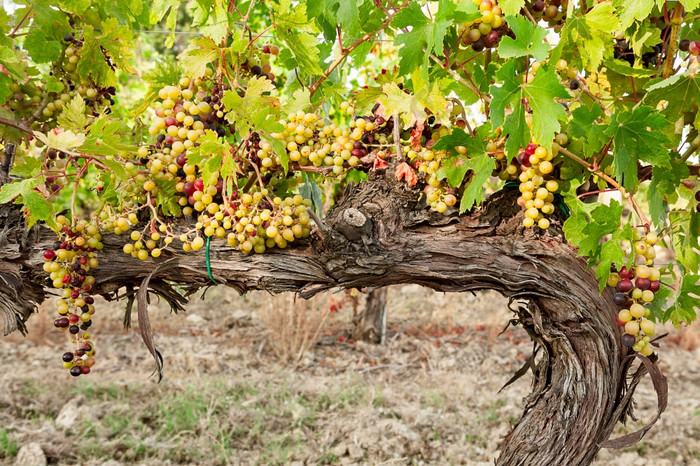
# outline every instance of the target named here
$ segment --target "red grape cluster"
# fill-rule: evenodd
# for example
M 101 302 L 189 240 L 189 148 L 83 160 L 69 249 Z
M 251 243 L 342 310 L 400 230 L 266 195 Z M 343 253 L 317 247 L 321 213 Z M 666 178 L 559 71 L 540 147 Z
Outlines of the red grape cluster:
M 54 322 L 55 327 L 69 333 L 76 348 L 73 352 L 67 352 L 62 355 L 64 367 L 70 370 L 71 375 L 76 377 L 82 374 L 88 374 L 95 362 L 94 358 L 95 350 L 88 331 L 92 323 L 92 318 L 95 312 L 94 299 L 90 292 L 95 280 L 90 271 L 99 265 L 95 252 L 102 249 L 101 236 L 96 226 L 80 221 L 71 226 L 69 220 L 63 216 L 58 216 L 57 222 L 61 227 L 58 240 L 51 249 L 44 251 L 44 269 L 49 275 L 54 288 L 62 290 L 62 297 L 57 300 L 56 307 L 59 317 Z
M 650 311 L 645 305 L 652 302 L 660 286 L 660 271 L 652 265 L 655 254 L 654 245 L 658 240 L 656 233 L 648 233 L 645 238 L 637 237 L 633 245 L 633 254 L 646 263 L 629 268 L 625 266 L 618 271 L 610 274 L 607 282 L 609 286 L 615 287 L 617 291 L 614 296 L 615 303 L 622 308 L 619 312 L 617 318 L 618 324 L 624 327 L 625 333 L 621 336 L 621 341 L 624 346 L 629 347 L 645 356 L 651 355 L 654 351 L 650 341 L 655 332 L 655 323 L 649 319 Z

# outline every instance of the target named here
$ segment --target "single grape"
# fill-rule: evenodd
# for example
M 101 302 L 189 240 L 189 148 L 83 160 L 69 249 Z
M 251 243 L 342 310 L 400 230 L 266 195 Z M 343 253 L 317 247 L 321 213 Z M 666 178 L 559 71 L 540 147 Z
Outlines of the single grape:
M 82 370 L 83 370 L 81 366 L 75 366 L 71 368 L 70 371 L 71 376 L 77 377 L 81 375 L 83 373 Z
M 627 333 L 624 333 L 621 337 L 621 342 L 623 346 L 627 347 L 631 347 L 635 344 L 636 340 L 635 336 L 631 335 Z

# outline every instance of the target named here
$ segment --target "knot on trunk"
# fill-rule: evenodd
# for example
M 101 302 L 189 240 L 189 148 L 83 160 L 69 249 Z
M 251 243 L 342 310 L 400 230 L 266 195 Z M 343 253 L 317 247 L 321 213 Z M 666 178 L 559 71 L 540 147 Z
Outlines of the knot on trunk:
M 372 228 L 372 222 L 361 210 L 351 207 L 343 210 L 335 226 L 338 231 L 349 240 L 356 241 L 369 236 Z

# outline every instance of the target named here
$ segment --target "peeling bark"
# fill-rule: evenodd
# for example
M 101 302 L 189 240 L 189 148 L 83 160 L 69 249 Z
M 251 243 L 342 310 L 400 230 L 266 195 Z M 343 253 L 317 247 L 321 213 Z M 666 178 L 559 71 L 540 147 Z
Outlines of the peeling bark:
M 292 249 L 246 256 L 218 241 L 211 242 L 211 272 L 218 282 L 242 292 L 255 289 L 273 292 L 294 291 L 306 298 L 329 288 L 378 288 L 396 284 L 420 284 L 436 290 L 456 292 L 493 289 L 513 299 L 520 322 L 545 353 L 535 370 L 532 394 L 524 400 L 524 416 L 504 440 L 498 465 L 589 465 L 619 419 L 627 411 L 625 394 L 626 353 L 619 343 L 620 330 L 615 321 L 616 309 L 609 289 L 601 295 L 592 272 L 554 226 L 546 233 L 531 229 L 523 230 L 520 209 L 516 204 L 517 190 L 498 193 L 470 215 L 448 217 L 431 213 L 416 204 L 416 193 L 391 179 L 392 169 L 385 179 L 379 176 L 348 191 L 324 221 L 327 228 L 305 244 Z M 37 228 L 29 235 L 23 230 L 18 210 L 5 208 L 0 237 L 0 313 L 6 334 L 20 328 L 38 303 L 47 298 L 42 252 L 56 240 L 47 228 Z M 208 277 L 203 251 L 194 254 L 166 250 L 158 260 L 137 261 L 121 252 L 122 238 L 106 234 L 94 291 L 113 299 L 120 287 L 136 288 L 159 264 L 170 263 L 150 279 L 149 288 L 179 308 L 182 300 L 172 289 L 174 283 L 190 292 L 212 284 Z

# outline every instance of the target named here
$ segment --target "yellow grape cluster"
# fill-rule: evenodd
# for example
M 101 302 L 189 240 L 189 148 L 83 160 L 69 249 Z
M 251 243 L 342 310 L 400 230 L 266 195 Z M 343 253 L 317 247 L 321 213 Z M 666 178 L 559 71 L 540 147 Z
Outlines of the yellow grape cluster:
M 421 148 L 416 150 L 407 146 L 403 148 L 407 158 L 411 165 L 417 169 L 418 173 L 425 174 L 427 186 L 424 189 L 426 203 L 434 210 L 440 213 L 444 213 L 448 207 L 456 205 L 457 199 L 452 190 L 445 180 L 438 179 L 437 173 L 441 166 L 442 160 L 445 153 L 442 151 L 437 151 L 427 148 Z M 463 156 L 467 151 L 465 146 L 459 146 L 455 148 Z M 432 134 L 434 139 L 436 135 L 439 137 L 446 135 L 446 127 L 441 135 L 439 131 Z
M 518 204 L 526 209 L 523 221 L 523 226 L 532 227 L 536 224 L 542 229 L 547 229 L 551 223 L 545 216 L 554 213 L 554 194 L 559 188 L 558 182 L 550 177 L 554 169 L 552 162 L 553 156 L 545 147 L 534 144 L 529 144 L 524 151 L 517 156 L 522 170 L 518 178 L 520 182 L 519 188 L 521 195 L 518 199 Z
M 355 167 L 360 163 L 360 159 L 366 152 L 361 141 L 363 135 L 375 129 L 375 124 L 363 118 L 358 118 L 351 121 L 348 128 L 342 128 L 333 123 L 327 123 L 316 114 L 299 111 L 280 123 L 286 128 L 282 132 L 271 135 L 284 144 L 289 160 L 301 166 L 332 167 L 333 174 L 340 174 L 349 167 Z M 257 155 L 261 162 L 261 172 L 264 173 L 280 166 L 280 161 L 278 157 L 273 151 L 272 145 L 266 141 L 261 141 Z M 343 107 L 347 113 L 355 112 L 353 108 L 345 102 Z

